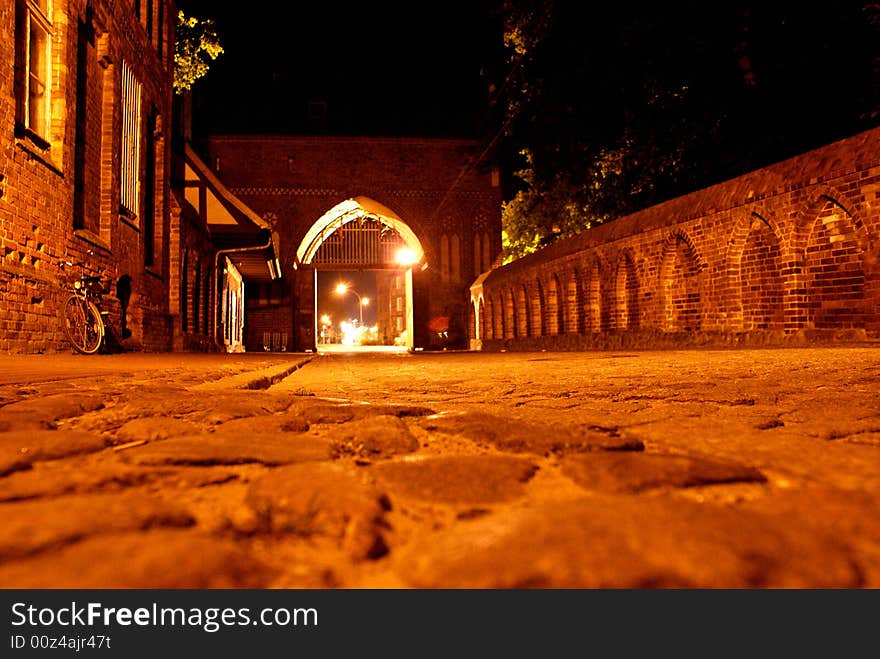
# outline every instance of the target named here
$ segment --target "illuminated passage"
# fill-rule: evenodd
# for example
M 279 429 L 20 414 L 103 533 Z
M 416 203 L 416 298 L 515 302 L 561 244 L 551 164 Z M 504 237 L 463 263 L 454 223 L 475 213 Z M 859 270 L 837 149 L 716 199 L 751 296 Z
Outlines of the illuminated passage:
M 417 265 L 426 266 L 422 245 L 410 228 L 392 210 L 370 199 L 361 197 L 341 202 L 321 217 L 306 235 L 297 252 L 302 264 L 313 266 L 315 286 L 315 332 L 318 350 L 331 351 L 340 346 L 346 349 L 384 349 L 389 346 L 404 349 L 413 348 L 413 299 L 412 268 Z

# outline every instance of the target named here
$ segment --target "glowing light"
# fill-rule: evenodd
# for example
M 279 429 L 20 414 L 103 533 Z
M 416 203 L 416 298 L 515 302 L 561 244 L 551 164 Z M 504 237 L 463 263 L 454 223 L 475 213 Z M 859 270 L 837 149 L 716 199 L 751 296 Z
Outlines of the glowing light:
M 417 262 L 417 257 L 415 251 L 406 247 L 398 249 L 395 255 L 395 262 L 402 266 L 408 266 Z
M 363 325 L 363 307 L 369 304 L 370 300 L 368 297 L 363 297 L 354 289 L 350 287 L 350 285 L 340 282 L 335 288 L 335 292 L 339 295 L 344 295 L 349 292 L 353 293 L 358 299 L 360 319 L 360 324 Z
M 341 343 L 344 345 L 356 345 L 360 343 L 358 329 L 355 322 L 344 321 L 340 323 L 340 329 L 342 336 Z
M 340 322 L 341 343 L 348 346 L 367 345 L 377 345 L 379 341 L 378 326 L 376 325 L 368 327 L 358 323 L 359 322 L 355 319 Z
M 332 324 L 331 319 L 331 317 L 327 314 L 323 314 L 321 317 L 321 324 L 324 325 L 330 325 Z

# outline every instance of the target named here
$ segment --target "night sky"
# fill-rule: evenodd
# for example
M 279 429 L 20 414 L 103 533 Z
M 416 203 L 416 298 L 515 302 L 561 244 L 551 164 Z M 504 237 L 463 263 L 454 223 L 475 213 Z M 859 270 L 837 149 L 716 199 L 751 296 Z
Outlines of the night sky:
M 243 3 L 219 3 L 212 0 L 179 0 L 178 4 L 188 15 L 213 19 L 225 52 L 212 64 L 209 74 L 194 86 L 194 128 L 195 132 L 303 133 L 475 137 L 482 131 L 484 97 L 481 70 L 490 50 L 499 48 L 498 38 L 491 31 L 493 16 L 486 1 L 446 2 L 430 5 L 433 14 L 427 16 L 425 3 L 412 2 L 330 3 L 274 2 L 250 12 Z M 322 118 L 314 103 L 326 103 L 326 115 Z M 314 115 L 308 116 L 311 101 Z
M 877 125 L 880 105 L 880 10 L 865 12 L 871 2 L 855 0 L 808 3 L 785 0 L 742 2 L 594 2 L 555 0 L 551 29 L 529 71 L 529 82 L 542 90 L 518 120 L 504 129 L 504 110 L 514 90 L 503 83 L 511 69 L 501 43 L 501 0 L 357 3 L 271 3 L 248 10 L 246 4 L 198 0 L 179 0 L 178 5 L 190 15 L 214 19 L 224 52 L 193 91 L 194 133 L 264 133 L 471 137 L 500 146 L 492 155 L 501 164 L 506 196 L 516 154 L 524 144 L 543 145 L 551 168 L 568 169 L 581 150 L 614 141 L 627 129 L 648 142 L 645 149 L 674 147 L 678 132 L 692 143 L 686 156 L 693 165 L 658 195 L 674 196 L 755 169 Z M 664 115 L 649 104 L 653 94 L 662 99 L 678 88 L 687 90 L 686 98 Z M 516 0 L 516 6 L 541 6 L 542 0 Z

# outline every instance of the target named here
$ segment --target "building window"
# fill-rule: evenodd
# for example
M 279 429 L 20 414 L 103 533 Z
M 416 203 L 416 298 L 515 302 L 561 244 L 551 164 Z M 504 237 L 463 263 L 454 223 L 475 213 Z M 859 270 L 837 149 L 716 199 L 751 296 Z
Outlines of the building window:
M 194 333 L 200 333 L 200 307 L 202 291 L 201 272 L 201 265 L 197 256 L 195 260 L 194 274 L 195 278 L 193 300 L 193 329 Z
M 158 55 L 161 61 L 164 57 L 164 45 L 165 23 L 165 5 L 164 0 L 160 0 L 158 7 L 157 30 L 156 46 Z
M 122 145 L 120 182 L 122 211 L 131 217 L 137 217 L 138 212 L 140 152 L 141 96 L 141 86 L 126 63 L 122 61 L 121 70 L 122 85 L 121 94 L 122 116 Z
M 146 5 L 146 30 L 149 37 L 151 42 L 153 38 L 153 4 L 152 0 L 147 0 Z
M 483 233 L 482 240 L 482 268 L 481 272 L 486 272 L 492 267 L 490 251 L 491 250 L 489 237 L 488 233 Z
M 18 71 L 17 120 L 20 125 L 48 143 L 50 131 L 51 48 L 53 29 L 51 19 L 51 0 L 22 0 L 18 6 L 16 38 L 17 36 Z
M 206 265 L 203 279 L 204 283 L 203 288 L 203 294 L 204 298 L 202 308 L 203 317 L 202 328 L 202 333 L 208 335 L 210 316 L 209 318 L 210 304 L 210 294 L 211 286 L 210 271 Z
M 450 249 L 449 253 L 450 257 L 450 262 L 449 275 L 453 281 L 458 282 L 461 280 L 461 273 L 460 240 L 457 234 L 452 234 L 450 241 Z
M 98 236 L 100 232 L 100 152 L 96 147 L 100 142 L 102 117 L 95 111 L 102 105 L 97 96 L 102 90 L 103 77 L 98 69 L 94 33 L 89 23 L 82 21 L 78 22 L 77 45 L 76 95 L 74 146 L 74 203 L 73 224 L 75 229 L 86 229 Z
M 155 136 L 157 125 L 157 115 L 154 110 L 147 117 L 147 135 L 145 159 L 146 159 L 145 188 L 143 220 L 144 255 L 144 266 L 153 266 L 155 259 L 155 244 L 156 234 L 155 230 L 156 198 L 156 150 Z
M 181 327 L 184 333 L 188 332 L 189 328 L 189 297 L 188 292 L 189 254 L 188 249 L 184 249 L 183 261 L 181 271 L 180 294 L 180 305 Z
M 478 277 L 483 271 L 481 265 L 481 239 L 480 234 L 474 234 L 473 251 L 473 273 L 474 277 Z

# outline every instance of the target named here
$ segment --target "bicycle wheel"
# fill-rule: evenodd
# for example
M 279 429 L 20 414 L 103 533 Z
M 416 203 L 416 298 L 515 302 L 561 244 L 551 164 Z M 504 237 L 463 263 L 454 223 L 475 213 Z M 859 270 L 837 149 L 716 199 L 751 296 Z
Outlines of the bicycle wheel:
M 64 304 L 63 311 L 63 328 L 74 349 L 83 354 L 92 354 L 98 351 L 102 343 L 104 335 L 104 325 L 99 311 L 93 303 L 77 295 L 71 295 Z

